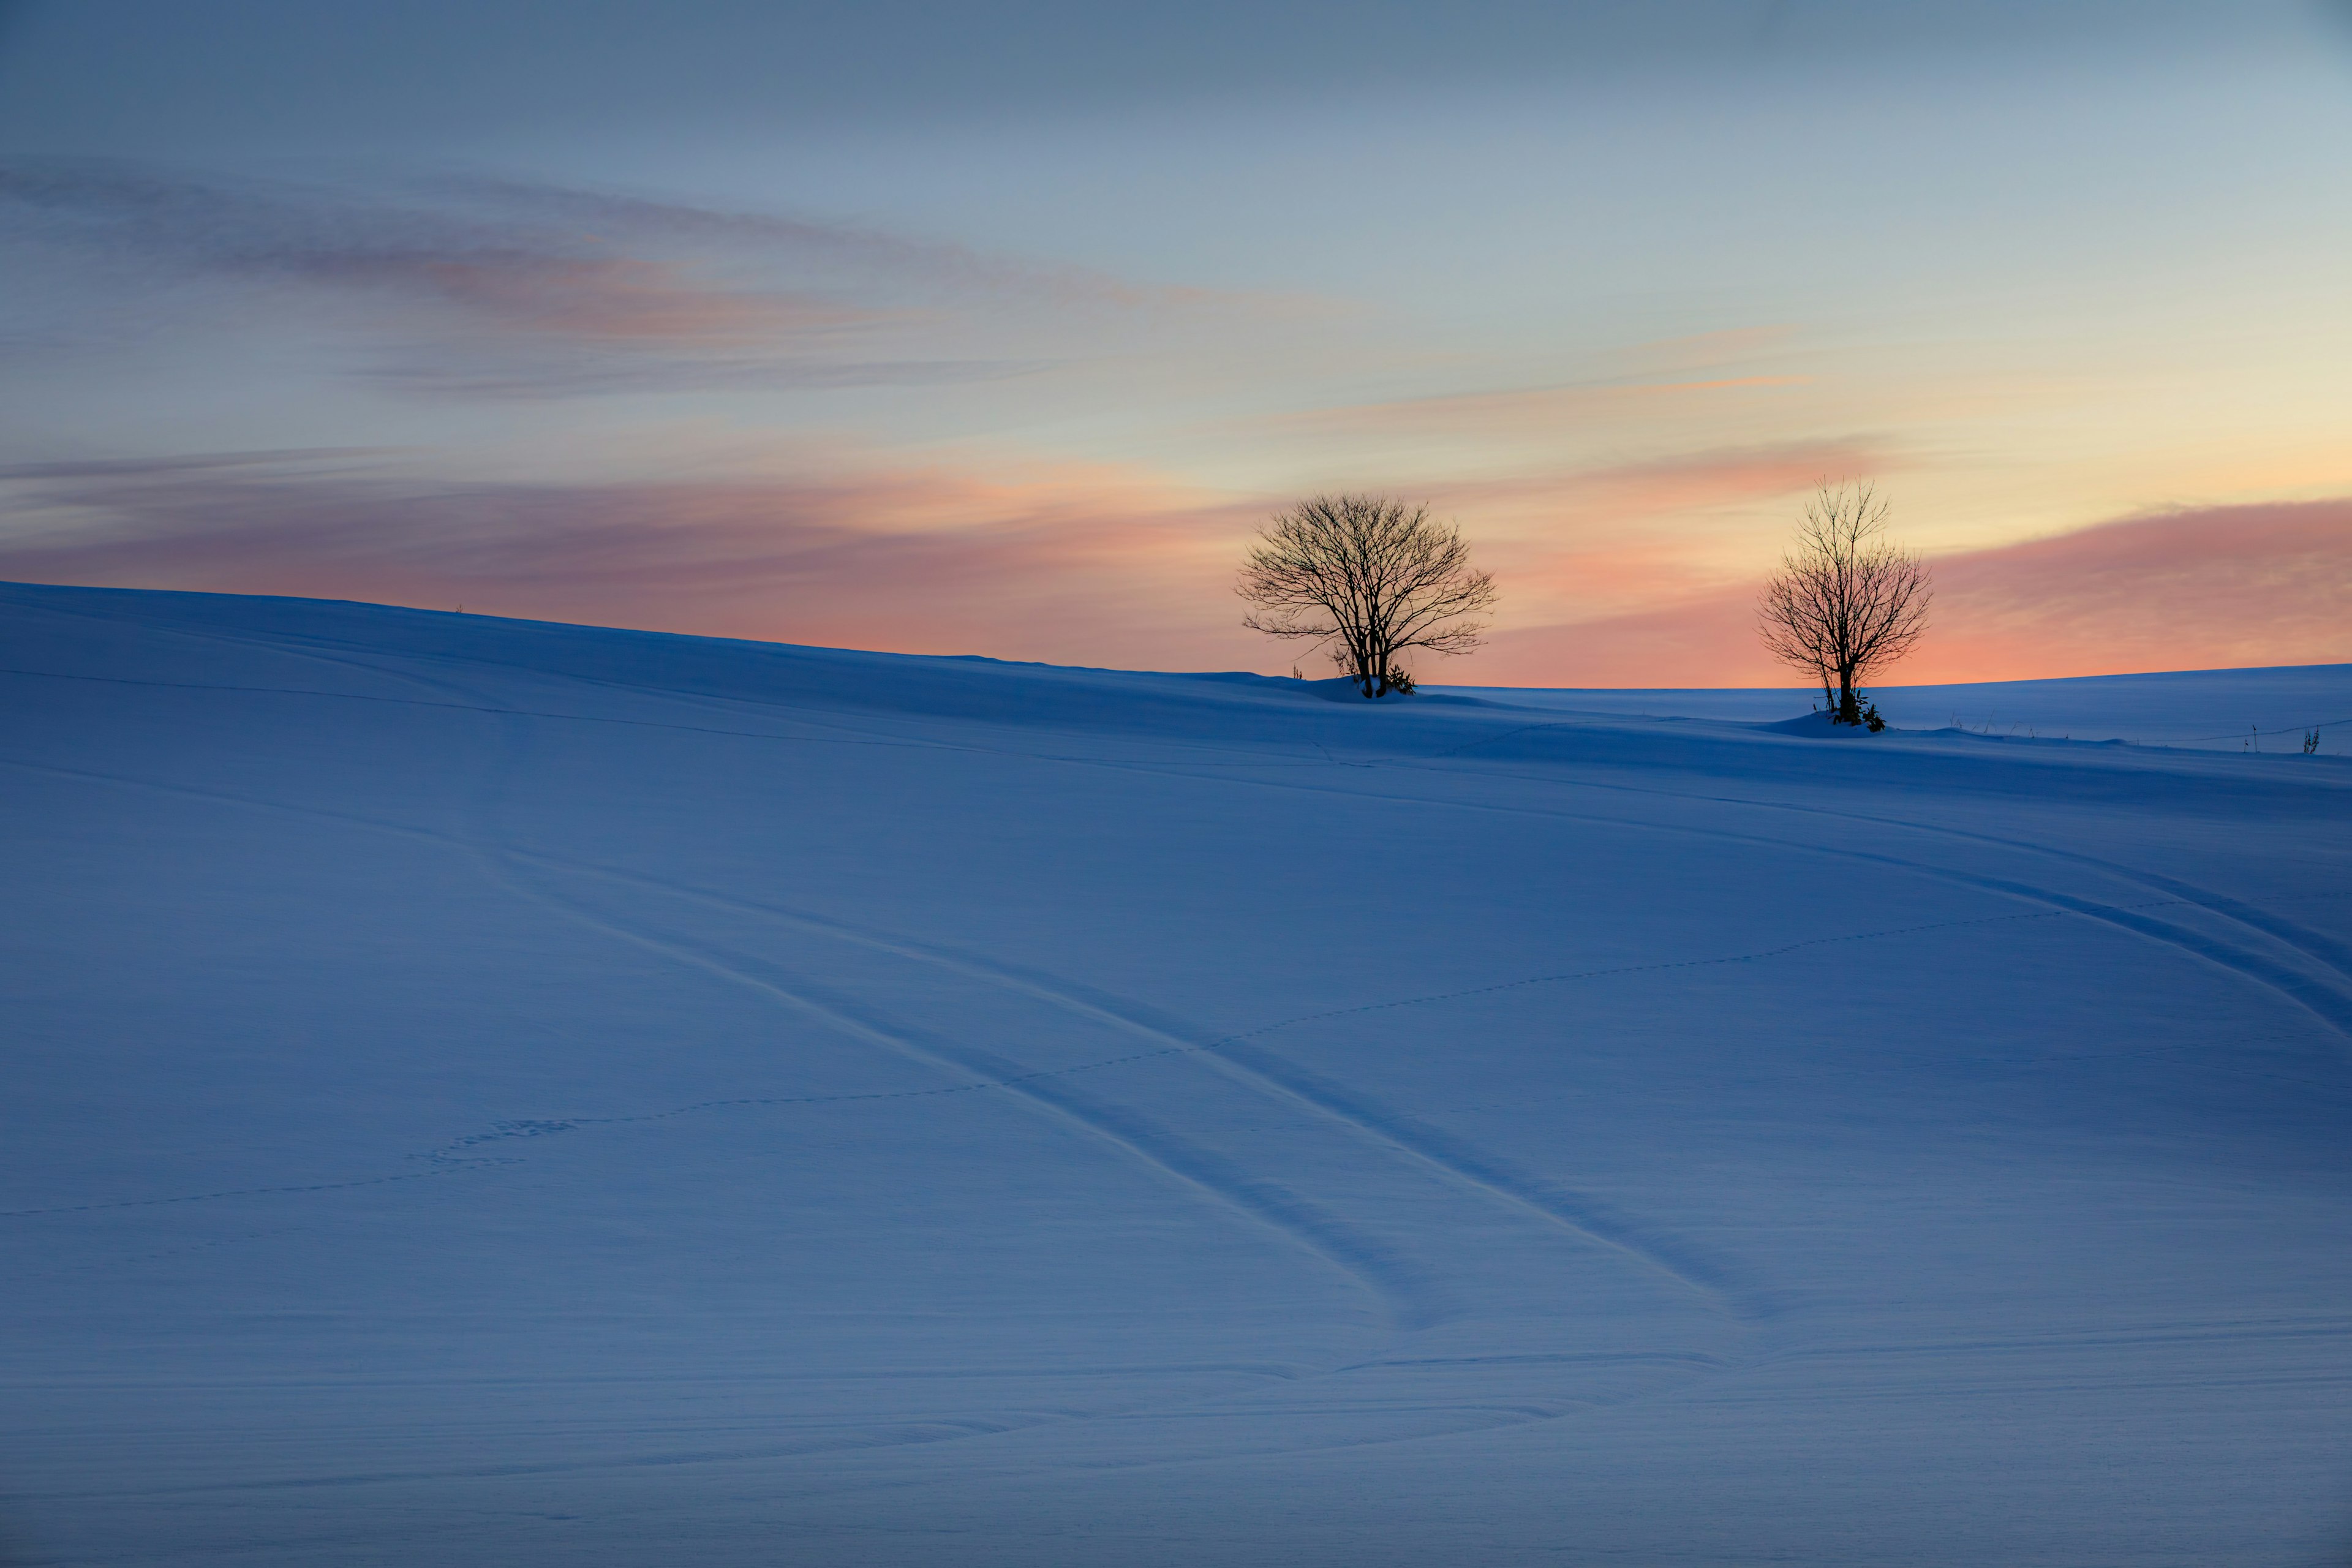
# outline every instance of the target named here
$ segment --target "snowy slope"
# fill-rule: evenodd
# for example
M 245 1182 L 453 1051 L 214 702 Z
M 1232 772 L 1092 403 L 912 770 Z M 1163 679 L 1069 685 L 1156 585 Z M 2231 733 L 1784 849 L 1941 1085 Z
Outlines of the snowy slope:
M 2342 758 L 1895 734 L 1834 744 L 1727 721 L 1612 718 L 1456 699 L 1351 705 L 1291 680 L 1139 675 L 725 643 L 301 601 L 2 588 L 8 1093 L 0 1105 L 6 1292 L 0 1340 L 0 1552 L 30 1563 L 511 1564 L 2325 1563 L 2352 1547 L 2352 764 Z
M 2322 752 L 2352 752 L 2352 666 L 2334 665 L 1871 689 L 1870 698 L 1895 726 L 1925 731 L 1955 727 L 1992 738 L 2107 740 L 2170 747 L 2298 752 L 2308 731 L 2320 731 Z M 1707 690 L 1544 690 L 1444 687 L 1433 689 L 1518 706 L 1616 716 L 1691 717 L 1739 721 L 1769 721 L 1821 705 L 1819 690 L 1758 689 Z

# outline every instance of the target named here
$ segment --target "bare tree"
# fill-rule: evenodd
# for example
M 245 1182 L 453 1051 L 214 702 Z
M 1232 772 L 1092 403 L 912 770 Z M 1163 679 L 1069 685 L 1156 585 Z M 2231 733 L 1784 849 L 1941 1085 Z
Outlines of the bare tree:
M 1809 504 L 1794 545 L 1763 591 L 1759 621 L 1765 646 L 1774 657 L 1820 680 L 1835 722 L 1862 723 L 1858 692 L 1864 681 L 1906 655 L 1922 635 L 1932 594 L 1927 570 L 1916 553 L 1887 542 L 1883 536 L 1889 507 L 1870 484 L 1823 485 Z
M 1490 574 L 1469 565 L 1469 549 L 1454 524 L 1432 521 L 1425 509 L 1375 496 L 1318 496 L 1276 516 L 1262 531 L 1242 570 L 1236 592 L 1255 608 L 1243 624 L 1276 637 L 1310 639 L 1329 645 L 1333 660 L 1370 700 L 1411 683 L 1394 660 L 1408 648 L 1457 656 L 1475 647 L 1496 594 Z

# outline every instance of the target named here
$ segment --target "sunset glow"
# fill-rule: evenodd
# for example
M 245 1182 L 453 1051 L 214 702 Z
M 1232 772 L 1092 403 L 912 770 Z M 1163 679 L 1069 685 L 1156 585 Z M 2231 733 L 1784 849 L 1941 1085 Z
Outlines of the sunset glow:
M 1231 572 L 1255 527 L 1300 494 L 1381 489 L 1458 520 L 1505 594 L 1491 646 L 1435 679 L 1525 686 L 1780 684 L 1752 636 L 1753 594 L 1816 482 L 1874 479 L 1938 574 L 1937 616 L 1906 679 L 1958 680 L 2352 659 L 2352 381 L 2342 163 L 2352 140 L 2352 33 L 2315 5 L 2201 12 L 1923 7 L 1900 25 L 1843 7 L 1705 7 L 1706 26 L 1646 27 L 1608 12 L 1397 26 L 1346 43 L 1348 72 L 1294 81 L 1321 47 L 1306 20 L 1188 54 L 1144 23 L 1072 33 L 1051 6 L 1019 12 L 985 45 L 718 5 L 695 39 L 609 17 L 548 49 L 518 5 L 457 73 L 429 45 L 458 37 L 457 7 L 408 8 L 399 38 L 256 2 L 204 28 L 163 7 L 138 29 L 37 4 L 0 30 L 0 578 L 312 595 L 859 647 L 1160 668 L 1289 668 L 1294 653 L 1241 629 Z M 839 68 L 734 67 L 816 39 Z

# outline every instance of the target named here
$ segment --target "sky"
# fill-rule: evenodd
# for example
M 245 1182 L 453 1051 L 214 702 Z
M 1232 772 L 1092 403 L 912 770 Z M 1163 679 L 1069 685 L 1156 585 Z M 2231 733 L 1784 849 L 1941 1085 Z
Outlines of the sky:
M 2352 5 L 1727 0 L 1637 5 L 1488 0 L 1164 5 L 421 0 L 366 8 L 291 0 L 0 2 L 0 579 L 314 595 L 824 645 L 1132 668 L 1290 669 L 1301 650 L 1244 630 L 1233 574 L 1255 529 L 1304 495 L 1373 490 L 1457 522 L 1504 595 L 1487 646 L 1423 679 L 1538 686 L 1790 685 L 1756 641 L 1754 597 L 1817 484 L 1869 479 L 1937 574 L 1936 611 L 1906 683 L 2352 660 Z

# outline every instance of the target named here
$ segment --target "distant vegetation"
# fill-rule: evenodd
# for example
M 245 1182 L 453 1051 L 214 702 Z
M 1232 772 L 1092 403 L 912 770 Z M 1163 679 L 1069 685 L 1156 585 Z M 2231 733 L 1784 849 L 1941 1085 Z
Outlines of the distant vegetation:
M 1367 700 L 1414 689 L 1414 677 L 1398 659 L 1411 649 L 1453 657 L 1475 649 L 1498 595 L 1489 573 L 1475 568 L 1456 525 L 1433 521 L 1425 509 L 1380 495 L 1318 495 L 1275 516 L 1255 540 L 1240 573 L 1237 592 L 1253 607 L 1243 624 L 1272 637 L 1318 643 Z M 1793 544 L 1765 587 L 1759 609 L 1759 629 L 1769 652 L 1820 684 L 1832 722 L 1884 730 L 1885 720 L 1863 696 L 1864 684 L 1907 655 L 1925 631 L 1932 593 L 1928 571 L 1916 553 L 1885 538 L 1889 505 L 1869 483 L 1822 484 L 1808 504 Z
M 1276 516 L 1260 534 L 1243 568 L 1236 592 L 1254 607 L 1243 624 L 1273 637 L 1325 644 L 1334 662 L 1368 700 L 1412 689 L 1412 677 L 1397 660 L 1410 649 L 1455 656 L 1475 648 L 1497 595 L 1490 574 L 1470 565 L 1469 550 L 1454 524 L 1433 521 L 1426 510 L 1373 495 L 1318 496 Z

